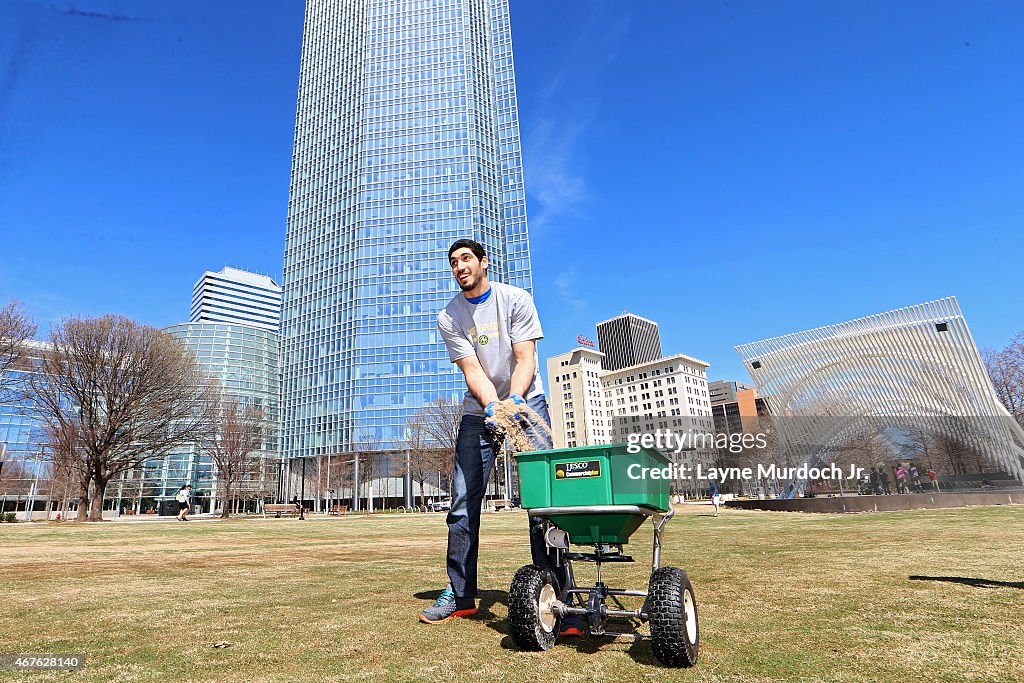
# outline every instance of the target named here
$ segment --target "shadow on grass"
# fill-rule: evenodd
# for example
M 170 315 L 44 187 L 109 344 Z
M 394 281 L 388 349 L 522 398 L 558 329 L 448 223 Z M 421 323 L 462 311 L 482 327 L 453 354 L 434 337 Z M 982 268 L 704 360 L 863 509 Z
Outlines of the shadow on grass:
M 624 639 L 614 639 L 602 636 L 596 637 L 586 635 L 575 637 L 560 637 L 557 641 L 555 648 L 565 648 L 574 650 L 578 653 L 586 655 L 592 655 L 597 653 L 614 642 L 623 643 Z M 635 638 L 626 651 L 630 658 L 640 664 L 655 666 L 661 666 L 654 656 L 648 640 L 643 638 Z M 500 642 L 500 646 L 505 650 L 520 651 L 521 649 L 510 635 L 504 635 Z M 507 621 L 493 622 L 488 625 L 498 631 L 498 624 L 504 628 L 503 632 L 507 634 Z
M 496 604 L 508 606 L 509 596 L 507 591 L 497 590 L 487 590 L 478 592 L 479 598 L 477 614 L 472 618 L 486 622 L 486 626 L 501 635 L 500 645 L 504 650 L 520 651 L 519 647 L 511 636 L 508 618 L 497 619 L 491 608 Z M 579 653 L 588 655 L 597 653 L 605 646 L 612 644 L 613 639 L 609 637 L 594 637 L 586 636 L 558 638 L 556 647 L 564 647 L 572 649 Z M 649 642 L 644 638 L 635 638 L 626 652 L 636 663 L 659 666 L 659 663 L 653 655 Z M 416 599 L 434 601 L 440 595 L 441 589 L 417 592 L 413 595 Z M 636 627 L 636 623 L 631 621 L 629 626 Z M 614 626 L 625 626 L 621 623 Z M 623 608 L 620 603 L 616 607 Z
M 957 583 L 974 587 L 988 588 L 997 587 L 1003 587 L 1019 589 L 1024 589 L 1024 581 L 1013 582 L 964 577 L 936 576 L 909 575 L 908 579 L 914 581 L 932 581 Z
M 440 588 L 435 590 L 425 591 L 418 592 L 413 595 L 414 598 L 422 600 L 426 600 L 435 601 L 440 595 L 442 591 Z
M 597 636 L 584 635 L 559 637 L 554 648 L 567 648 L 584 655 L 592 655 L 615 643 L 624 644 L 627 639 L 604 636 Z M 659 662 L 654 656 L 647 638 L 634 638 L 626 651 L 630 658 L 640 664 L 659 666 Z M 503 635 L 499 646 L 506 650 L 522 651 L 509 633 L 510 629 L 508 619 L 490 621 L 487 626 Z M 612 630 L 623 631 L 627 624 L 622 622 L 608 624 Z M 633 631 L 638 624 L 631 621 L 625 631 Z
M 507 591 L 497 590 L 478 591 L 479 604 L 478 602 L 478 614 L 482 612 L 486 614 L 490 614 L 490 608 L 495 604 L 501 604 L 507 606 L 508 602 L 508 595 Z M 434 601 L 439 597 L 442 591 L 441 589 L 436 589 L 432 590 L 418 592 L 412 595 L 415 599 Z

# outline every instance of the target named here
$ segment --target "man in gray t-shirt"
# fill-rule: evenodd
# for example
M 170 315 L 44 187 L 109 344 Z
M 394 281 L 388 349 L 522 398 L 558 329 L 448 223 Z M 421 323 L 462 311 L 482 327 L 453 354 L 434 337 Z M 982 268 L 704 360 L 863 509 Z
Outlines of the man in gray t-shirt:
M 438 315 L 438 328 L 444 340 L 452 362 L 459 364 L 464 359 L 475 358 L 483 373 L 493 386 L 498 400 L 507 398 L 514 393 L 528 400 L 544 394 L 535 344 L 543 335 L 536 309 L 529 293 L 519 288 L 498 283 L 489 283 L 489 289 L 483 296 L 470 298 L 462 294 L 456 296 Z M 528 342 L 533 348 L 532 361 L 533 369 L 531 381 L 525 390 L 520 384 L 518 392 L 512 392 L 512 378 L 517 367 L 516 346 Z M 487 407 L 468 389 L 463 402 L 464 413 L 483 416 Z
M 461 290 L 438 315 L 438 326 L 452 361 L 463 371 L 467 385 L 457 442 L 451 509 L 446 519 L 449 527 L 447 565 L 450 582 L 434 604 L 420 614 L 420 621 L 433 624 L 476 613 L 477 567 L 481 506 L 495 456 L 494 407 L 504 399 L 531 408 L 550 426 L 550 420 L 541 382 L 536 342 L 544 336 L 530 293 L 512 286 L 489 282 L 487 275 L 488 262 L 483 246 L 472 240 L 457 240 L 449 250 L 449 264 Z M 567 580 L 565 567 L 558 565 L 556 557 L 548 555 L 541 519 L 530 519 L 531 552 L 534 565 L 552 570 L 561 586 Z M 538 448 L 552 448 L 550 435 L 527 431 Z M 580 635 L 582 622 L 564 620 L 561 635 Z

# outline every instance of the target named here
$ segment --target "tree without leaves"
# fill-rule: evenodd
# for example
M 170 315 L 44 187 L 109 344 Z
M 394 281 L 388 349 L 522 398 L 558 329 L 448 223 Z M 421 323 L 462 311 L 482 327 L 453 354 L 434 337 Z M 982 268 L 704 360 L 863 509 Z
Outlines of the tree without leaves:
M 20 398 L 17 394 L 21 383 L 15 375 L 15 371 L 26 368 L 26 342 L 30 340 L 37 331 L 37 327 L 24 307 L 18 302 L 13 300 L 0 310 L 0 401 L 15 402 Z
M 868 470 L 875 466 L 883 466 L 890 469 L 897 458 L 895 445 L 889 435 L 882 431 L 869 429 L 849 440 L 840 450 L 843 464 L 853 464 Z
M 985 349 L 982 354 L 985 365 L 998 398 L 1007 410 L 1019 423 L 1024 424 L 1024 331 L 1020 331 L 1004 349 L 997 351 L 993 349 Z
M 420 412 L 422 416 L 422 423 L 428 442 L 434 446 L 424 453 L 424 457 L 429 458 L 436 470 L 446 474 L 451 491 L 451 479 L 454 473 L 454 469 L 459 427 L 463 414 L 463 404 L 449 401 L 444 396 L 440 396 L 425 406 Z
M 970 443 L 968 439 L 962 438 L 953 431 L 940 431 L 927 435 L 929 466 L 944 474 L 962 475 L 984 473 L 986 466 L 986 459 L 981 456 Z
M 173 449 L 197 439 L 208 425 L 204 397 L 208 382 L 189 351 L 173 337 L 120 316 L 110 315 L 93 319 L 67 318 L 54 327 L 50 335 L 51 349 L 41 355 L 38 372 L 33 373 L 31 399 L 42 421 L 76 432 L 77 441 L 92 470 L 89 521 L 102 520 L 102 503 L 108 482 L 122 472 L 142 465 L 148 459 L 162 457 Z
M 0 495 L 20 495 L 22 491 L 22 485 L 26 477 L 26 469 L 23 461 L 14 459 L 9 450 L 0 459 Z
M 128 503 L 125 507 L 134 511 L 138 506 L 142 497 L 144 489 L 144 472 L 140 469 L 134 469 L 126 472 L 122 477 L 119 483 L 119 498 L 123 497 Z
M 54 420 L 47 420 L 42 427 L 42 434 L 47 446 L 46 453 L 52 468 L 52 474 L 55 482 L 59 481 L 69 491 L 74 488 L 78 497 L 77 516 L 78 521 L 86 521 L 89 509 L 89 490 L 93 472 L 91 459 L 86 456 L 78 440 L 78 431 L 75 425 Z
M 774 419 L 767 416 L 746 416 L 741 419 L 743 431 L 740 438 L 733 436 L 735 445 L 729 444 L 724 448 L 717 449 L 715 461 L 716 466 L 722 468 L 749 468 L 756 475 L 759 471 L 757 466 L 783 462 L 780 443 Z M 720 484 L 719 488 L 724 492 L 740 493 L 754 490 L 761 485 L 758 478 L 750 480 L 728 480 Z M 677 489 L 695 492 L 706 487 L 697 484 L 696 478 L 674 482 Z M 716 440 L 721 438 L 722 432 L 715 432 Z M 742 435 L 750 435 L 748 439 L 743 439 Z M 758 435 L 763 440 L 758 441 Z
M 257 504 L 269 497 L 276 491 L 279 479 L 279 470 L 278 461 L 264 457 L 252 458 L 250 464 L 251 468 L 248 476 L 251 483 L 238 493 L 243 501 L 251 501 Z
M 425 417 L 421 411 L 407 418 L 406 424 L 405 448 L 408 452 L 410 477 L 419 484 L 419 505 L 425 505 L 424 487 L 426 482 L 436 470 L 428 460 L 426 456 L 428 443 L 425 425 Z
M 222 494 L 222 518 L 229 518 L 233 495 L 237 494 L 235 484 L 261 476 L 262 472 L 258 462 L 263 458 L 256 452 L 263 443 L 266 431 L 263 412 L 260 407 L 250 404 L 242 405 L 236 397 L 217 393 L 213 394 L 209 405 L 210 425 L 197 441 L 200 450 L 210 456 L 216 467 L 216 473 Z

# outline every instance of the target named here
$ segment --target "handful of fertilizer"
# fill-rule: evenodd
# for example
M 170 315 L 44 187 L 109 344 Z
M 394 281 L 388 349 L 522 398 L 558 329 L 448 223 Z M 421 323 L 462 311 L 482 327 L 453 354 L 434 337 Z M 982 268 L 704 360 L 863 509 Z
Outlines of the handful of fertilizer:
M 520 452 L 538 450 L 551 440 L 551 431 L 544 419 L 524 402 L 517 402 L 511 397 L 502 401 L 492 403 L 487 406 L 488 424 L 499 440 L 506 440 L 514 452 Z M 539 439 L 542 435 L 548 437 L 543 440 Z

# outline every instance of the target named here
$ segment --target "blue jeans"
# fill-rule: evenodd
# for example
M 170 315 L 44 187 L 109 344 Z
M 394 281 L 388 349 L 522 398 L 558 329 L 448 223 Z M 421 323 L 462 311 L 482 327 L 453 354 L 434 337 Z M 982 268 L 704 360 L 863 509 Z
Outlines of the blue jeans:
M 447 516 L 448 534 L 447 569 L 453 592 L 459 598 L 475 598 L 477 591 L 477 571 L 481 506 L 494 463 L 496 446 L 482 416 L 464 415 L 460 423 L 457 441 L 451 510 Z M 550 555 L 543 536 L 542 519 L 530 518 L 531 556 L 535 566 L 552 569 L 561 587 L 566 582 L 566 570 L 564 565 L 558 567 L 553 550 Z M 528 405 L 550 425 L 550 419 L 544 395 L 528 399 Z M 527 433 L 540 450 L 553 447 L 550 437 L 530 429 Z

